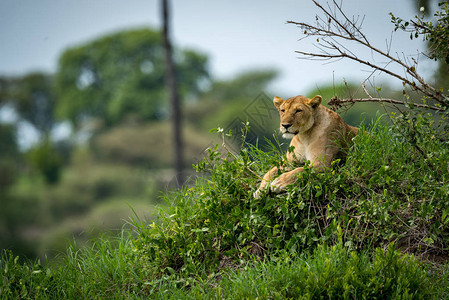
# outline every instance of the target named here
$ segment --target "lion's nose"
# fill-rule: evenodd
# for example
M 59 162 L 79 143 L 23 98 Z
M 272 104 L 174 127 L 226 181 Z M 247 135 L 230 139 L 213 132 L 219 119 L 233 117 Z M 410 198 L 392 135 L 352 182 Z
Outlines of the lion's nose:
M 288 123 L 286 124 L 282 124 L 282 125 L 286 130 L 292 126 L 293 125 Z

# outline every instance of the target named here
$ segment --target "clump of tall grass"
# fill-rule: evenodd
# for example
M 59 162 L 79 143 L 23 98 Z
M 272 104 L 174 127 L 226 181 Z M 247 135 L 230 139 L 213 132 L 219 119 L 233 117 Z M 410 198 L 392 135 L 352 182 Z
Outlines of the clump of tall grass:
M 31 299 L 125 298 L 192 299 L 242 299 L 246 298 L 351 299 L 441 299 L 449 296 L 449 268 L 434 274 L 428 267 L 411 255 L 398 253 L 392 244 L 386 249 L 378 248 L 372 251 L 358 252 L 345 247 L 341 241 L 342 230 L 339 230 L 340 242 L 333 246 L 319 245 L 312 251 L 305 251 L 294 259 L 286 260 L 274 256 L 261 260 L 248 260 L 241 262 L 238 268 L 225 268 L 216 273 L 193 273 L 188 276 L 178 276 L 174 273 L 158 277 L 153 277 L 141 269 L 141 265 L 131 259 L 134 249 L 130 248 L 132 243 L 127 239 L 120 240 L 114 245 L 107 240 L 98 240 L 93 247 L 81 250 L 70 248 L 65 259 L 57 265 L 42 266 L 38 261 L 22 263 L 9 252 L 4 252 L 0 257 L 0 295 L 6 299 L 26 298 Z
M 174 299 L 274 299 L 428 299 L 443 298 L 449 292 L 447 284 L 447 273 L 438 279 L 429 275 L 428 270 L 412 256 L 402 255 L 391 245 L 386 249 L 377 248 L 371 254 L 367 252 L 358 253 L 345 247 L 340 242 L 333 246 L 318 245 L 313 252 L 301 255 L 292 261 L 287 262 L 275 259 L 271 261 L 259 261 L 245 264 L 237 271 L 231 271 L 224 275 L 220 281 L 210 281 L 206 283 L 197 283 L 188 289 L 159 290 L 159 294 Z
M 134 295 L 143 295 L 145 288 L 143 284 L 147 277 L 141 270 L 138 264 L 133 260 L 131 238 L 131 232 L 124 231 L 121 236 L 114 239 L 106 239 L 98 238 L 92 241 L 92 246 L 76 250 L 76 245 L 70 246 L 65 254 L 45 265 L 38 260 L 34 262 L 21 262 L 19 258 L 11 253 L 4 251 L 0 257 L 0 268 L 1 272 L 0 291 L 1 297 L 7 299 L 25 298 L 30 299 L 73 299 L 82 298 L 86 299 L 124 297 Z

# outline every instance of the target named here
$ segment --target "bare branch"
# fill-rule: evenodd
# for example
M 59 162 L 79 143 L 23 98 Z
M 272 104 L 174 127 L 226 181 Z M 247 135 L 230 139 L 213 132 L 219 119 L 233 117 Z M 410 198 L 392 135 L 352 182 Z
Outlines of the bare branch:
M 415 106 L 420 108 L 433 110 L 436 111 L 444 111 L 445 109 L 441 107 L 433 106 L 425 104 L 414 103 L 397 100 L 386 98 L 382 98 L 374 97 L 370 94 L 365 85 L 364 82 L 361 82 L 361 86 L 363 90 L 368 97 L 369 98 L 355 98 L 351 97 L 347 99 L 340 99 L 337 97 L 333 97 L 328 103 L 331 107 L 335 108 L 339 108 L 346 104 L 353 104 L 359 102 L 370 102 L 385 103 L 389 103 L 395 105 L 402 105 Z
M 345 104 L 349 104 L 367 102 L 388 103 L 392 104 L 405 105 L 415 106 L 420 108 L 433 110 L 436 111 L 444 111 L 445 109 L 443 108 L 429 105 L 416 103 L 410 103 L 399 100 L 390 99 L 386 98 L 376 98 L 372 97 L 364 98 L 359 98 L 339 99 L 338 97 L 334 97 L 327 103 L 331 106 L 337 108 L 341 107 Z
M 316 16 L 316 24 L 313 25 L 302 22 L 287 21 L 287 23 L 299 26 L 303 31 L 305 37 L 318 37 L 316 46 L 320 50 L 319 54 L 315 52 L 295 51 L 308 59 L 329 60 L 336 60 L 346 58 L 367 66 L 371 68 L 375 71 L 380 71 L 401 81 L 404 85 L 408 85 L 414 90 L 418 91 L 430 99 L 434 100 L 444 107 L 449 107 L 449 97 L 436 89 L 429 84 L 417 73 L 416 68 L 417 62 L 413 57 L 411 60 L 406 58 L 395 57 L 390 54 L 391 48 L 391 39 L 389 45 L 387 42 L 387 50 L 383 51 L 371 44 L 361 30 L 361 26 L 364 20 L 364 16 L 360 21 L 360 17 L 350 19 L 344 12 L 340 4 L 333 0 L 333 9 L 328 3 L 328 8 L 323 7 L 315 0 L 313 0 L 314 4 L 323 12 L 325 18 Z M 375 53 L 386 60 L 384 65 L 374 62 L 374 59 L 370 60 L 366 60 L 359 57 L 340 42 L 342 40 L 349 41 L 363 46 Z M 402 76 L 388 67 L 392 64 L 398 65 L 403 69 L 405 74 Z M 434 109 L 429 106 L 423 103 L 423 108 Z M 433 107 L 437 110 L 443 110 L 438 107 Z

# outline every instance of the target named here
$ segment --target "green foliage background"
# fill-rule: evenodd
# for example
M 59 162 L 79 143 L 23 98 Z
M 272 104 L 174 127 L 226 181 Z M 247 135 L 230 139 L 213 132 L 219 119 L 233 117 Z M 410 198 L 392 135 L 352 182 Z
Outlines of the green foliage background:
M 165 90 L 165 61 L 160 32 L 147 29 L 141 29 L 116 33 L 106 36 L 84 45 L 66 50 L 60 58 L 58 70 L 55 76 L 55 89 L 58 101 L 57 112 L 61 118 L 68 118 L 75 124 L 79 125 L 85 117 L 98 117 L 102 119 L 109 125 L 118 123 L 131 113 L 144 120 L 155 120 L 166 114 L 167 106 L 167 96 Z M 192 93 L 197 94 L 200 89 L 199 84 L 201 80 L 207 80 L 209 76 L 207 69 L 207 58 L 198 52 L 187 50 L 177 50 L 176 61 L 181 92 L 184 97 Z
M 280 141 L 276 133 L 278 119 L 267 117 L 262 126 L 247 121 L 250 117 L 245 109 L 261 96 L 272 97 L 269 85 L 277 76 L 276 70 L 253 70 L 237 74 L 232 80 L 215 80 L 209 75 L 206 55 L 187 49 L 176 49 L 176 62 L 186 114 L 184 130 L 189 165 L 194 164 L 197 175 L 186 165 L 190 179 L 187 186 L 161 195 L 160 191 L 178 185 L 173 179 L 168 139 L 170 132 L 164 83 L 164 64 L 160 33 L 149 28 L 115 33 L 69 49 L 62 54 L 56 75 L 36 73 L 14 78 L 0 77 L 0 105 L 13 108 L 18 117 L 10 124 L 0 125 L 0 218 L 0 246 L 14 251 L 3 251 L 0 257 L 0 295 L 10 298 L 160 298 L 298 298 L 303 299 L 340 298 L 434 298 L 448 298 L 449 194 L 449 158 L 447 113 L 435 114 L 417 110 L 411 103 L 398 114 L 391 107 L 372 104 L 357 105 L 341 114 L 349 124 L 362 127 L 345 161 L 337 161 L 323 173 L 317 173 L 307 164 L 297 183 L 282 194 L 265 193 L 259 201 L 251 196 L 264 173 L 274 165 L 294 166 L 283 163 L 288 145 Z M 353 83 L 325 84 L 312 91 L 297 91 L 310 97 L 320 93 L 327 101 L 333 97 L 358 97 L 362 93 Z M 23 150 L 15 133 L 21 122 L 36 128 L 39 143 Z M 427 31 L 419 32 L 441 51 L 434 58 L 441 60 L 447 50 L 435 41 L 441 28 L 444 37 L 446 28 L 423 22 Z M 67 120 L 73 125 L 72 138 L 57 142 L 52 134 L 59 121 Z M 215 138 L 203 134 L 213 126 L 225 127 L 243 120 L 242 140 L 236 127 Z M 376 87 L 372 93 L 413 102 L 427 99 L 411 99 L 406 91 L 384 93 L 384 87 Z M 58 259 L 28 261 L 27 257 L 54 257 Z M 440 93 L 446 88 L 443 76 L 439 76 Z M 401 19 L 393 19 L 399 28 L 407 30 Z
M 44 266 L 39 262 L 22 264 L 10 253 L 4 253 L 0 260 L 2 269 L 0 291 L 10 297 L 56 298 L 93 297 L 151 297 L 172 299 L 249 298 L 291 297 L 303 299 L 340 298 L 363 298 L 442 299 L 449 294 L 447 265 L 434 266 L 404 252 L 445 254 L 449 241 L 447 229 L 448 170 L 438 167 L 446 162 L 449 155 L 446 145 L 430 136 L 417 142 L 418 146 L 427 145 L 431 154 L 426 160 L 409 144 L 403 144 L 400 127 L 390 127 L 376 121 L 368 132 L 358 135 L 346 161 L 338 163 L 324 173 L 316 173 L 310 168 L 283 194 L 267 194 L 259 200 L 252 199 L 258 180 L 256 174 L 261 175 L 285 155 L 275 143 L 267 153 L 251 145 L 244 146 L 238 154 L 224 154 L 210 148 L 208 156 L 197 164 L 196 169 L 209 175 L 197 179 L 193 185 L 180 191 L 165 194 L 165 205 L 160 206 L 154 223 L 134 217 L 133 231 L 125 230 L 118 239 L 95 239 L 92 246 L 82 249 L 70 248 L 59 264 Z M 425 118 L 415 120 L 417 128 L 427 128 Z

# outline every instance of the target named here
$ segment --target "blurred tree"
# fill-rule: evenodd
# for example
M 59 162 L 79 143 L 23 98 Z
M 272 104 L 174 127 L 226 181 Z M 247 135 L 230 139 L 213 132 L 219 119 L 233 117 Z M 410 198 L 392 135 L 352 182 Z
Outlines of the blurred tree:
M 54 124 L 53 112 L 55 99 L 53 92 L 53 81 L 50 75 L 43 73 L 31 73 L 22 77 L 12 78 L 4 77 L 0 79 L 0 104 L 4 104 L 8 103 L 12 105 L 21 118 L 31 123 L 43 136 L 48 135 Z
M 229 80 L 221 80 L 213 81 L 208 90 L 200 96 L 197 102 L 188 104 L 186 108 L 186 118 L 189 123 L 206 132 L 218 126 L 225 126 L 232 122 L 238 116 L 245 120 L 246 117 L 243 111 L 245 107 L 258 98 L 258 96 L 267 91 L 269 84 L 277 77 L 278 72 L 272 69 L 266 70 L 258 70 L 257 69 L 243 72 L 235 76 Z M 270 106 L 272 105 L 270 100 Z
M 252 100 L 259 94 L 267 89 L 269 84 L 278 76 L 278 72 L 269 68 L 268 70 L 252 70 L 244 72 L 238 75 L 233 79 L 229 80 L 215 81 L 213 82 L 209 91 L 204 96 L 204 98 L 212 98 L 221 102 L 231 102 L 237 99 L 241 100 L 243 99 Z
M 69 119 L 76 125 L 80 125 L 87 118 L 100 118 L 105 120 L 107 125 L 112 125 L 118 123 L 128 116 L 133 115 L 145 120 L 166 118 L 167 112 L 167 93 L 164 82 L 165 61 L 161 33 L 148 29 L 141 29 L 121 32 L 103 37 L 87 44 L 67 50 L 60 57 L 58 69 L 55 79 L 56 93 L 58 97 L 57 106 L 57 112 L 60 117 Z M 193 51 L 175 50 L 175 59 L 179 72 L 179 85 L 183 93 L 197 93 L 200 89 L 200 82 L 209 77 L 207 66 L 207 58 L 203 55 Z
M 63 161 L 56 148 L 52 145 L 51 141 L 47 138 L 40 143 L 29 150 L 27 156 L 29 163 L 43 175 L 47 183 L 52 184 L 59 182 L 61 170 L 63 166 Z
M 23 243 L 21 243 L 17 233 L 17 229 L 20 224 L 17 212 L 17 206 L 16 199 L 11 195 L 10 188 L 15 183 L 18 174 L 19 154 L 15 134 L 15 129 L 13 125 L 0 124 L 0 208 L 0 249 L 8 249 L 23 250 Z
M 11 78 L 2 76 L 0 78 L 0 105 L 5 105 L 10 99 L 10 90 L 12 89 L 12 85 L 13 81 Z
M 16 142 L 15 129 L 12 125 L 8 125 L 0 124 L 0 198 L 3 196 L 1 192 L 7 190 L 5 189 L 14 183 L 17 174 L 17 166 L 19 155 L 18 147 Z
M 162 8 L 163 30 L 162 29 L 165 54 L 166 72 L 166 85 L 170 97 L 171 111 L 171 117 L 173 129 L 174 155 L 175 168 L 177 180 L 182 186 L 184 184 L 183 171 L 183 153 L 183 144 L 182 129 L 181 125 L 182 119 L 181 107 L 177 74 L 173 57 L 173 51 L 170 34 L 170 13 L 168 0 L 162 0 Z
M 271 69 L 255 69 L 253 70 L 247 70 L 234 76 L 229 80 L 223 80 L 212 82 L 208 91 L 202 94 L 199 98 L 197 102 L 186 105 L 186 119 L 188 124 L 196 127 L 201 132 L 207 132 L 213 128 L 222 127 L 226 132 L 233 131 L 232 139 L 228 141 L 236 150 L 240 142 L 241 132 L 242 126 L 246 121 L 250 122 L 251 129 L 246 139 L 247 142 L 264 147 L 266 138 L 273 142 L 275 138 L 274 134 L 279 125 L 279 119 L 277 111 L 272 103 L 272 96 L 265 93 L 269 92 L 269 84 L 277 77 L 278 71 Z
M 40 142 L 34 145 L 25 158 L 34 168 L 42 174 L 48 183 L 56 183 L 59 178 L 60 169 L 62 168 L 62 161 L 58 153 L 58 149 L 52 144 L 50 134 L 54 124 L 54 115 L 55 97 L 53 91 L 53 77 L 47 74 L 41 73 L 31 73 L 22 77 L 10 78 L 5 77 L 0 79 L 0 104 L 10 104 L 21 119 L 27 121 L 37 129 L 40 134 Z M 14 140 L 14 146 L 17 141 Z

